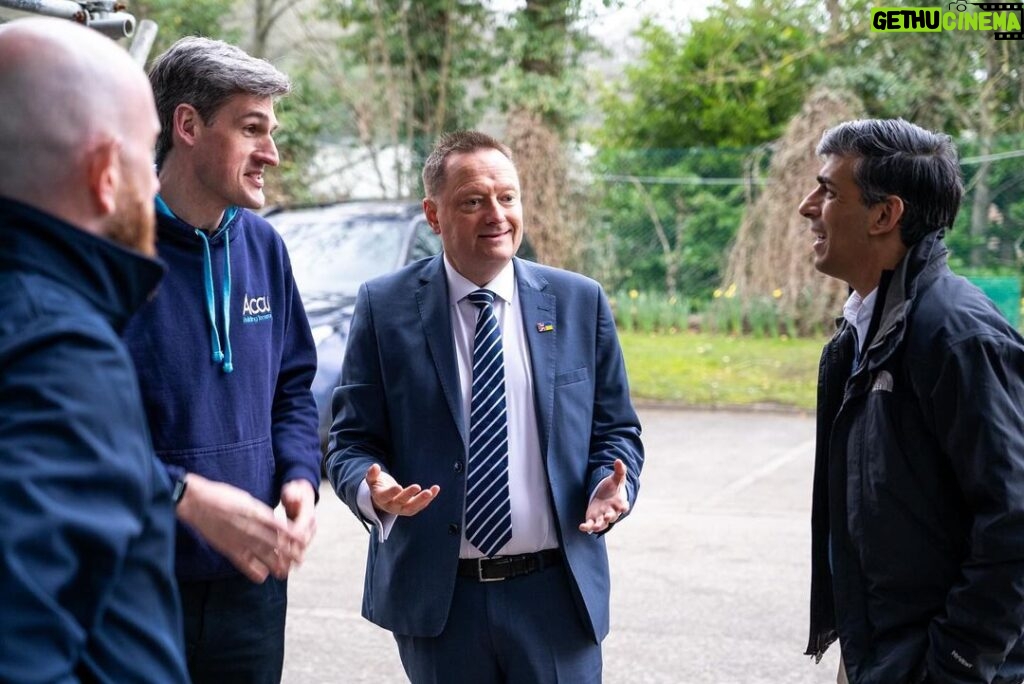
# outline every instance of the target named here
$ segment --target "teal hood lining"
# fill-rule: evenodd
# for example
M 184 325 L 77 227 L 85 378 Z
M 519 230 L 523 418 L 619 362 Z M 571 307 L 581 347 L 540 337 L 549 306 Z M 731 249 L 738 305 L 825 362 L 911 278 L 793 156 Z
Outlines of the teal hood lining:
M 238 207 L 230 206 L 225 212 L 214 236 L 224 231 L 224 277 L 222 281 L 223 350 L 217 323 L 215 294 L 210 247 L 210 239 L 203 230 L 192 227 L 203 244 L 204 258 L 203 264 L 206 305 L 210 326 L 212 358 L 214 363 L 222 364 L 222 368 L 225 373 L 233 372 L 232 353 L 230 339 L 230 306 L 231 284 L 230 249 L 230 223 L 238 211 Z M 160 213 L 185 223 L 172 212 L 160 195 L 155 198 L 156 210 Z

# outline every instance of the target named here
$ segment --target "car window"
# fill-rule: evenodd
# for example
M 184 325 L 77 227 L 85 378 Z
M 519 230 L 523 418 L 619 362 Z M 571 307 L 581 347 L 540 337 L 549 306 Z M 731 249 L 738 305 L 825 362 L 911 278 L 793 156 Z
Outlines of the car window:
M 406 221 L 398 219 L 354 218 L 338 221 L 321 221 L 293 218 L 285 214 L 267 217 L 282 236 L 288 248 L 296 284 L 303 293 L 324 293 L 355 294 L 360 284 L 367 280 L 394 270 L 401 265 L 404 242 L 408 234 Z
M 412 244 L 410 248 L 408 261 L 410 262 L 439 253 L 442 249 L 442 245 L 440 237 L 434 233 L 427 222 L 422 220 L 417 223 Z

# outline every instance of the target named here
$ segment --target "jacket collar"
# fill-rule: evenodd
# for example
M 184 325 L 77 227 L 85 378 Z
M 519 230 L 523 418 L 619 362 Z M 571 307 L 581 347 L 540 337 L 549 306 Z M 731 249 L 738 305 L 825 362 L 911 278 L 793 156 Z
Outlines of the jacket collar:
M 926 289 L 942 272 L 948 270 L 947 263 L 948 251 L 943 241 L 943 231 L 939 230 L 928 234 L 909 249 L 907 253 L 894 270 L 884 272 L 881 279 L 872 328 L 871 343 L 867 351 L 868 357 L 866 366 L 874 368 L 884 362 L 903 339 L 908 314 L 920 292 Z
M 114 329 L 120 333 L 130 317 L 154 292 L 165 271 L 161 263 L 100 237 L 95 236 L 30 206 L 10 199 L 0 198 L 0 265 L 33 272 L 60 283 L 85 298 L 106 318 Z

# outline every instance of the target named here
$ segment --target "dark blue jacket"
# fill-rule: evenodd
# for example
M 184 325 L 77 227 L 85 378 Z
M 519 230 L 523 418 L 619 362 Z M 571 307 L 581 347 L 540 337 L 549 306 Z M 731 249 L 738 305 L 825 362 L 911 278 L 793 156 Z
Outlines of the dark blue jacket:
M 181 612 L 172 570 L 174 520 L 168 479 L 153 455 L 134 370 L 118 334 L 128 317 L 152 291 L 163 271 L 157 263 L 18 203 L 0 198 L 0 681 L 25 683 L 66 681 L 135 682 L 188 682 L 183 654 Z
M 125 337 L 137 369 L 154 445 L 173 478 L 188 472 L 239 487 L 270 506 L 278 505 L 281 485 L 296 478 L 310 480 L 315 490 L 319 487 L 320 459 L 316 406 L 309 388 L 317 366 L 315 347 L 283 241 L 267 222 L 247 210 L 237 211 L 209 238 L 175 218 L 158 211 L 158 253 L 170 269 L 155 298 L 130 322 Z M 228 560 L 210 548 L 190 527 L 179 523 L 176 568 L 179 579 L 210 579 L 237 574 Z
M 898 268 L 882 279 L 865 357 L 851 377 L 852 350 L 845 322 L 822 356 L 819 380 L 819 421 L 814 482 L 810 654 L 819 656 L 837 636 L 851 684 L 902 684 L 906 682 L 1021 682 L 1024 678 L 1024 414 L 1024 340 L 979 290 L 948 270 L 944 244 L 935 233 L 912 248 Z

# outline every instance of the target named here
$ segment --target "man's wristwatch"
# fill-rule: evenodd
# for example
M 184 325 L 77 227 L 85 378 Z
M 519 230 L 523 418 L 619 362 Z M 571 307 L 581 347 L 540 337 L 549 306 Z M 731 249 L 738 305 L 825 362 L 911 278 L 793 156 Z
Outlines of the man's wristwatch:
M 172 501 L 176 507 L 184 496 L 187 486 L 186 475 L 183 475 L 175 481 L 172 492 Z

